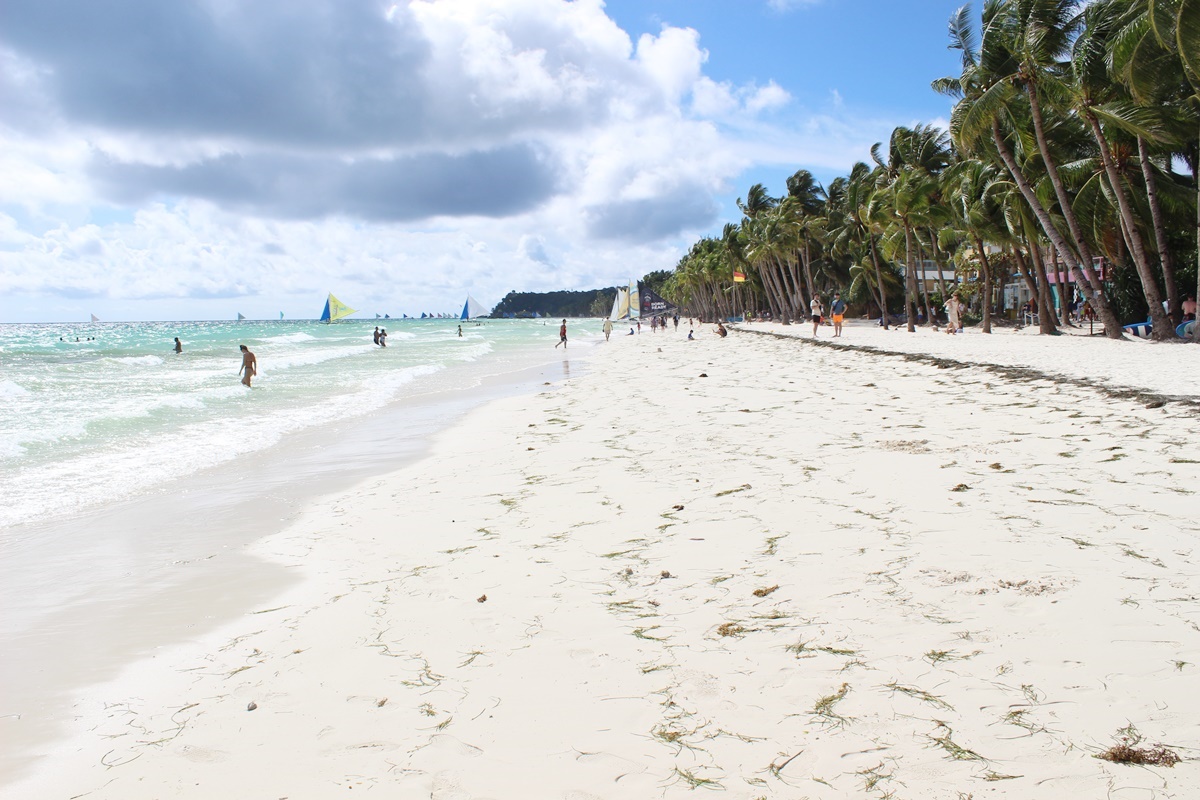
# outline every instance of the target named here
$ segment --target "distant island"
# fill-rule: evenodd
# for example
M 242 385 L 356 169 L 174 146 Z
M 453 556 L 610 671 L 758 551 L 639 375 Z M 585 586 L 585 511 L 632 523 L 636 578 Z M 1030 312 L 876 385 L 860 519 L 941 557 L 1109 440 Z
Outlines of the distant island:
M 615 287 L 599 289 L 574 291 L 532 292 L 509 292 L 492 310 L 490 316 L 494 318 L 514 317 L 519 318 L 548 317 L 553 318 L 586 317 L 606 317 L 612 308 L 615 294 Z M 661 294 L 664 283 L 673 274 L 668 271 L 655 271 L 641 278 L 641 284 Z

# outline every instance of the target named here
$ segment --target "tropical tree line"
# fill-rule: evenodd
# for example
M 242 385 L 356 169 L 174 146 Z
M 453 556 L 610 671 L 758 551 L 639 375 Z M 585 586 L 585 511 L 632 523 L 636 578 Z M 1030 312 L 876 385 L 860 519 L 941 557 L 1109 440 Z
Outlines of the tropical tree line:
M 1154 339 L 1173 339 L 1188 297 L 1200 296 L 1200 183 L 1196 180 L 1200 147 L 1200 0 L 987 0 L 978 21 L 966 5 L 949 20 L 950 47 L 961 55 L 961 74 L 933 81 L 933 89 L 955 99 L 948 132 L 929 125 L 895 128 L 887 142 L 874 145 L 869 158 L 823 187 L 804 169 L 787 178 L 785 196 L 773 197 L 758 183 L 738 203 L 742 219 L 695 243 L 665 282 L 661 292 L 692 313 L 711 318 L 765 311 L 784 322 L 804 317 L 814 294 L 826 299 L 836 290 L 887 325 L 900 313 L 911 331 L 921 317 L 931 321 L 949 293 L 960 293 L 986 333 L 1002 309 L 1003 285 L 1022 281 L 1036 307 L 1040 332 L 1051 333 L 1070 323 L 1071 300 L 1086 301 L 1108 337 L 1121 338 L 1124 324 L 1151 320 Z

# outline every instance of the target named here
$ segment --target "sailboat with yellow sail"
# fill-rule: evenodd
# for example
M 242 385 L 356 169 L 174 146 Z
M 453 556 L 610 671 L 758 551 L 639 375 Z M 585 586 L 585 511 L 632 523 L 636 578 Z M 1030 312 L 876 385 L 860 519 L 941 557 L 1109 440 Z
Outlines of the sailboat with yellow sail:
M 351 315 L 358 311 L 350 307 L 339 300 L 330 292 L 320 318 L 320 322 L 331 323 Z

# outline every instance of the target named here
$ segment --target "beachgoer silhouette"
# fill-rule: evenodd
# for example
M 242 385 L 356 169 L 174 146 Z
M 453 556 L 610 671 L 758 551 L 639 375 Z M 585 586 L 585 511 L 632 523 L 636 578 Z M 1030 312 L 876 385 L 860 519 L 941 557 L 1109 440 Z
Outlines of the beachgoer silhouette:
M 602 326 L 602 329 L 606 339 L 608 342 L 613 328 L 612 321 L 609 319 L 605 319 Z
M 174 352 L 178 354 L 182 352 L 182 346 L 179 337 L 174 337 Z

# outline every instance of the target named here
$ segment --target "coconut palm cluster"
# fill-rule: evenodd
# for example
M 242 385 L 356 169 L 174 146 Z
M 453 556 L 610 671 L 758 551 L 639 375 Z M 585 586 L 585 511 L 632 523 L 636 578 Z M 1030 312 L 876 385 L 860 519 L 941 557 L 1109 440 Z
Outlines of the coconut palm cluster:
M 955 99 L 948 132 L 927 124 L 898 128 L 846 174 L 823 187 L 804 169 L 788 178 L 786 196 L 775 198 L 757 183 L 739 203 L 741 221 L 695 243 L 663 287 L 668 296 L 703 316 L 735 316 L 751 308 L 785 321 L 804 318 L 810 298 L 842 291 L 854 306 L 883 321 L 903 319 L 911 331 L 920 321 L 932 321 L 949 294 L 958 293 L 987 333 L 1000 312 L 1013 316 L 1001 287 L 1024 287 L 1041 332 L 1052 333 L 1078 319 L 1082 307 L 1110 337 L 1121 338 L 1124 324 L 1149 321 L 1154 339 L 1175 339 L 1189 297 L 1200 295 L 1200 185 L 1196 179 L 1200 144 L 1200 0 L 988 0 L 977 17 L 967 5 L 949 19 L 950 47 L 961 54 L 961 74 L 933 81 L 933 89 Z

